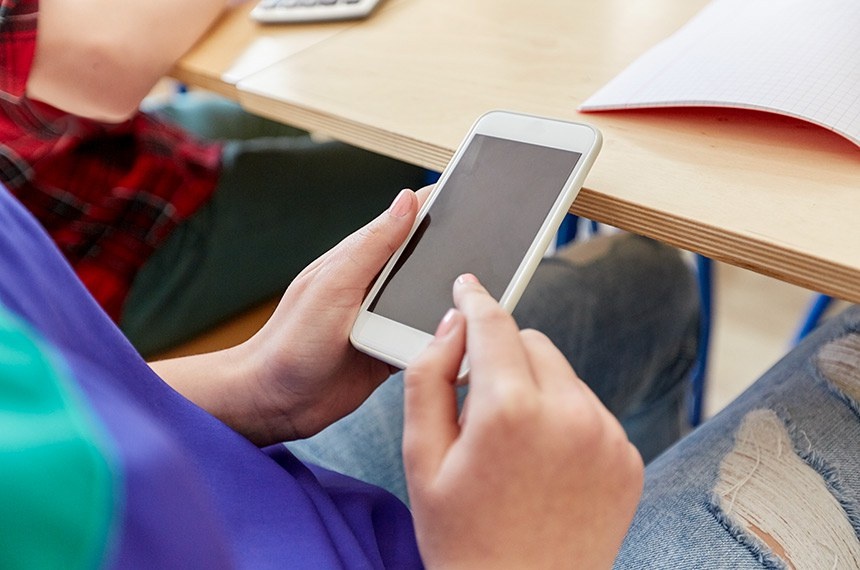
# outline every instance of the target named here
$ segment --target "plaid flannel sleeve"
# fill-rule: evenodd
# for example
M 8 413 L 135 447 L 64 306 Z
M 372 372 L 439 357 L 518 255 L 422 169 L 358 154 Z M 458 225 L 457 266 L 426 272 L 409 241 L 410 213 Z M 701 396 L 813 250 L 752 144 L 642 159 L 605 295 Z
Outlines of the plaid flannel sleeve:
M 0 97 L 14 102 L 24 95 L 35 52 L 37 31 L 38 7 L 38 0 L 0 0 Z

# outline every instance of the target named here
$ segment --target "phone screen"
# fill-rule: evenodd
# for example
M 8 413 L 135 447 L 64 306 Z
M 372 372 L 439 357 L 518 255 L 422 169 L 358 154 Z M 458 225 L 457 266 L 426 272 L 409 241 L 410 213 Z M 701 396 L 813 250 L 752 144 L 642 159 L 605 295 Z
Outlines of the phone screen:
M 368 308 L 372 312 L 431 334 L 449 308 L 453 306 L 452 289 L 454 280 L 463 273 L 474 273 L 497 301 L 501 298 L 581 156 L 578 152 L 558 149 L 484 135 L 475 135 L 391 272 Z

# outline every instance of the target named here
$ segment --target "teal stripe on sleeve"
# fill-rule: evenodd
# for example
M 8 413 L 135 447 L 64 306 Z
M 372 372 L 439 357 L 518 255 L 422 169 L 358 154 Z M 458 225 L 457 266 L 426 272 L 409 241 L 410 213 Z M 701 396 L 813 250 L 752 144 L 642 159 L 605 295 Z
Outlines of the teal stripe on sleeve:
M 0 569 L 95 568 L 101 566 L 106 550 L 114 512 L 116 482 L 106 445 L 109 437 L 99 427 L 93 412 L 86 407 L 84 398 L 57 354 L 43 348 L 46 344 L 25 324 L 0 305 Z

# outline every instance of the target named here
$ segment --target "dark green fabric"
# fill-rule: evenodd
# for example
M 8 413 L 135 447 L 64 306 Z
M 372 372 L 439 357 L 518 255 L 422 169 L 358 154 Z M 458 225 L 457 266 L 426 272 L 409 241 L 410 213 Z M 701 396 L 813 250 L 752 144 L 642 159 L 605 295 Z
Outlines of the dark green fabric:
M 211 98 L 200 100 L 181 98 L 165 112 L 186 127 L 202 135 L 230 138 L 224 150 L 224 171 L 212 200 L 190 219 L 178 227 L 141 270 L 133 283 L 119 326 L 145 356 L 186 340 L 237 313 L 280 293 L 305 266 L 387 207 L 401 188 L 421 186 L 425 174 L 422 169 L 336 142 L 317 143 L 306 133 L 249 115 L 231 103 Z M 259 132 L 277 136 L 254 137 Z
M 0 566 L 5 569 L 76 568 L 97 568 L 103 558 L 114 511 L 115 480 L 104 447 L 105 438 L 62 364 L 41 347 L 36 335 L 0 306 Z

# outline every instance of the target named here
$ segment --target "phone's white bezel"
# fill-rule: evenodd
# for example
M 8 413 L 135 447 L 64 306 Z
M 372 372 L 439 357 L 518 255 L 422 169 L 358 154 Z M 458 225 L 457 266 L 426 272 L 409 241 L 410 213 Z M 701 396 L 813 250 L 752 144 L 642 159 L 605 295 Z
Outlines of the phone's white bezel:
M 368 311 L 368 307 L 387 277 L 428 210 L 444 187 L 447 180 L 475 135 L 484 135 L 581 153 L 581 157 L 556 200 L 499 302 L 504 309 L 512 312 L 579 190 L 596 157 L 602 143 L 601 133 L 590 125 L 545 118 L 506 111 L 490 111 L 480 117 L 473 125 L 440 177 L 433 191 L 419 212 L 416 222 L 404 243 L 394 254 L 377 278 L 361 306 L 350 336 L 350 341 L 359 350 L 400 368 L 406 368 L 432 340 L 433 335 Z

